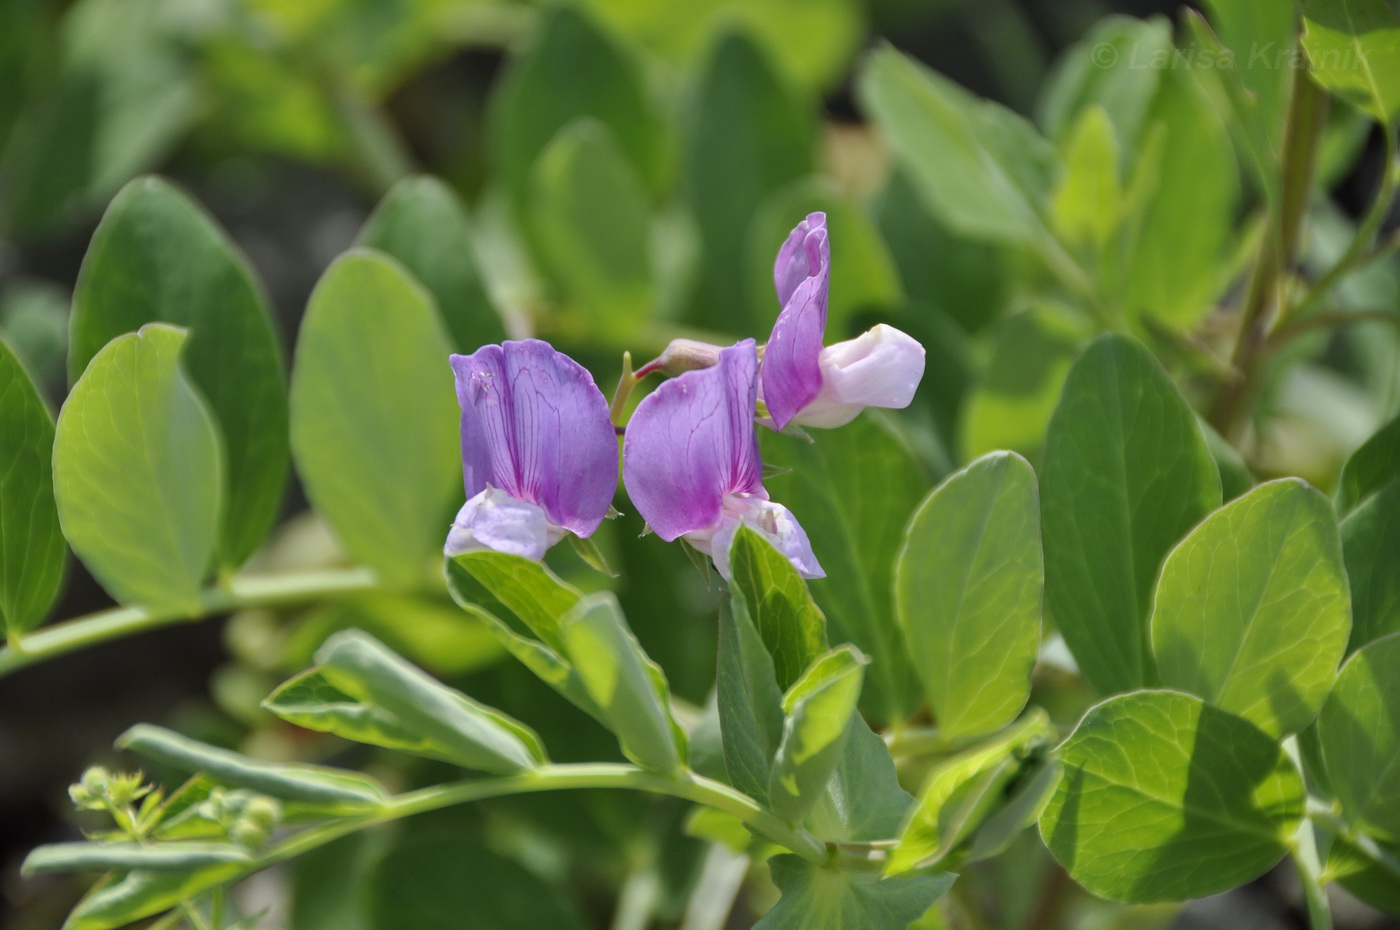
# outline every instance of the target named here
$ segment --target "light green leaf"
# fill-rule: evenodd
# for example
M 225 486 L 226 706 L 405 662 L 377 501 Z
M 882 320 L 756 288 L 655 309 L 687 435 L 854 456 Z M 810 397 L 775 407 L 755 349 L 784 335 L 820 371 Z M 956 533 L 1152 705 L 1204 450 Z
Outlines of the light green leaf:
M 1400 632 L 1400 575 L 1396 554 L 1400 552 L 1400 479 L 1366 500 L 1347 516 L 1341 525 L 1342 548 L 1352 597 L 1352 625 L 1349 651 L 1353 651 L 1388 634 Z
M 952 739 L 992 732 L 1015 718 L 1029 697 L 1031 671 L 1038 650 L 1044 583 L 1036 476 L 1028 463 L 1015 453 L 990 453 L 949 478 L 926 498 L 910 520 L 894 571 L 895 608 L 916 671 L 922 680 L 941 733 Z
M 367 634 L 355 629 L 335 634 L 319 650 L 316 657 L 320 670 L 332 686 L 372 708 L 383 708 L 413 734 L 425 737 L 441 752 L 458 765 L 494 774 L 508 774 L 531 769 L 548 760 L 538 736 L 528 727 L 496 709 L 482 705 L 440 683 L 395 654 Z
M 1394 843 L 1400 840 L 1400 731 L 1395 724 L 1400 718 L 1400 635 L 1389 635 L 1361 649 L 1347 661 L 1320 716 L 1317 729 L 1330 783 L 1347 816 L 1383 841 Z
M 1292 5 L 1271 0 L 1205 0 L 1204 7 L 1215 25 L 1224 46 L 1232 53 L 1235 71 L 1244 88 L 1257 96 L 1263 123 L 1270 139 L 1278 139 L 1282 132 L 1289 87 L 1296 64 L 1293 59 L 1298 31 L 1297 9 Z
M 386 795 L 377 782 L 361 773 L 310 765 L 266 762 L 193 740 L 167 729 L 147 724 L 139 724 L 127 730 L 116 742 L 117 747 L 183 772 L 202 773 L 218 783 L 244 788 L 275 797 L 329 808 L 342 813 L 359 812 L 381 806 Z
M 1112 698 L 1093 707 L 1056 753 L 1066 771 L 1040 820 L 1042 836 L 1053 855 L 1078 883 L 1101 897 L 1126 902 L 1184 901 L 1234 888 L 1263 874 L 1286 854 L 1303 815 L 1306 793 L 1299 773 L 1274 740 L 1243 719 L 1174 691 L 1144 691 Z
M 1338 511 L 1344 514 L 1354 509 L 1371 494 L 1375 493 L 1400 478 L 1400 417 L 1385 424 L 1351 455 L 1343 465 L 1336 491 Z
M 1063 155 L 1066 169 L 1052 195 L 1051 212 L 1054 229 L 1064 240 L 1090 250 L 1094 254 L 1106 247 L 1121 221 L 1124 207 L 1124 195 L 1119 175 L 1120 153 L 1113 126 L 1105 110 L 1097 104 L 1082 111 L 1066 143 Z
M 449 559 L 449 579 L 456 582 L 453 596 L 489 610 L 498 605 L 508 611 L 545 644 L 556 650 L 563 648 L 559 627 L 563 617 L 576 607 L 582 596 L 581 592 L 563 582 L 541 563 L 518 556 L 487 550 L 476 550 Z
M 0 626 L 13 638 L 37 625 L 52 606 L 62 581 L 66 550 L 54 498 L 52 463 L 55 434 L 53 418 L 23 365 L 0 337 L 0 434 L 5 440 L 0 445 Z
M 490 300 L 472 252 L 472 234 L 466 209 L 452 189 L 436 177 L 420 176 L 401 180 L 381 201 L 358 234 L 357 244 L 384 252 L 402 263 L 433 295 L 457 349 L 468 354 L 482 345 L 501 342 L 507 336 L 500 316 Z
M 104 843 L 90 842 L 69 842 L 44 845 L 35 849 L 26 857 L 21 871 L 23 875 L 76 871 L 142 870 L 164 872 L 186 872 L 221 864 L 246 864 L 252 861 L 246 849 L 228 843 L 162 843 L 150 845 L 127 842 Z
M 847 644 L 833 650 L 813 663 L 782 697 L 784 720 L 782 739 L 773 760 L 768 791 L 772 808 L 777 814 L 792 823 L 798 823 L 817 802 L 842 758 L 843 744 L 860 696 L 864 667 L 869 661 L 854 647 Z
M 755 925 L 754 930 L 902 930 L 928 910 L 952 885 L 957 876 L 943 872 L 918 873 L 880 879 L 872 875 L 820 868 L 795 856 L 783 854 L 768 861 L 775 881 L 783 895 L 766 916 Z
M 754 626 L 743 599 L 736 598 L 723 602 L 720 609 L 716 691 L 725 769 L 732 786 L 766 804 L 772 760 L 781 741 L 783 724 L 782 692 L 777 684 L 772 657 Z
M 1144 131 L 1152 101 L 1160 86 L 1162 66 L 1173 50 L 1171 24 L 1162 16 L 1145 21 L 1125 16 L 1110 16 L 1102 18 L 1084 38 L 1070 47 L 1055 66 L 1046 84 L 1039 108 L 1039 121 L 1049 138 L 1061 144 L 1069 137 L 1081 113 L 1097 104 L 1108 114 L 1124 151 L 1133 152 Z
M 1267 482 L 1203 520 L 1167 557 L 1158 580 L 1150 624 L 1152 645 L 1161 684 L 1196 695 L 1251 722 L 1274 737 L 1297 732 L 1311 723 L 1330 691 L 1350 633 L 1350 600 L 1335 516 L 1329 500 L 1298 478 Z
M 771 657 L 779 690 L 789 688 L 810 664 L 828 649 L 824 616 L 813 600 L 806 584 L 789 559 L 779 553 L 769 541 L 747 526 L 741 526 L 734 536 L 730 551 L 731 593 L 756 630 Z
M 661 669 L 648 658 L 623 619 L 616 597 L 608 591 L 584 597 L 560 623 L 560 635 L 569 661 L 602 715 L 600 719 L 617 737 L 625 754 L 637 764 L 663 772 L 673 772 L 684 765 L 687 757 L 686 736 L 670 715 L 669 692 Z
M 701 71 L 694 104 L 685 134 L 686 188 L 698 228 L 704 258 L 697 320 L 707 327 L 737 334 L 766 329 L 772 316 L 757 316 L 749 305 L 746 281 L 750 281 L 748 231 L 758 208 L 772 193 L 813 170 L 814 129 L 809 100 L 799 98 L 779 75 L 763 47 L 747 31 L 727 29 L 719 35 Z M 772 254 L 763 260 L 768 268 L 782 240 L 771 243 Z
M 1148 646 L 1147 623 L 1151 594 L 1161 562 L 1170 548 L 1221 501 L 1220 480 L 1196 417 L 1154 358 L 1139 344 L 1119 335 L 1106 335 L 1093 342 L 1072 368 L 1048 432 L 1041 474 L 1041 488 L 1047 607 L 1090 684 L 1102 694 L 1128 690 L 1150 683 L 1154 676 Z
M 884 420 L 868 412 L 841 429 L 816 431 L 811 443 L 795 436 L 764 431 L 760 439 L 764 463 L 793 469 L 790 473 L 765 482 L 774 498 L 790 508 L 808 534 L 828 577 L 808 583 L 813 596 L 826 616 L 830 641 L 850 641 L 873 659 L 873 673 L 862 704 L 864 712 L 880 723 L 906 719 L 920 691 L 892 607 L 892 569 L 908 516 L 929 487 L 929 481 L 900 435 Z
M 532 176 L 529 219 L 542 266 L 549 272 L 567 300 L 586 317 L 593 331 L 621 339 L 635 334 L 654 315 L 653 260 L 651 252 L 651 210 L 639 176 L 607 127 L 596 119 L 586 118 L 570 123 L 556 135 L 537 160 Z
M 220 438 L 207 406 L 182 372 L 179 359 L 187 338 L 186 331 L 161 324 L 146 324 L 138 333 L 117 337 L 95 357 L 70 394 L 58 418 L 54 451 L 54 484 L 59 517 L 70 544 L 96 578 L 120 602 L 163 612 L 194 613 L 199 605 L 199 591 L 215 555 L 223 497 L 223 462 Z
M 996 812 L 1008 788 L 1015 782 L 1030 758 L 1036 756 L 1056 738 L 1055 730 L 1044 710 L 1036 709 L 1007 730 L 977 747 L 939 764 L 926 778 L 915 805 L 909 810 L 886 868 L 887 875 L 929 867 L 943 860 Z
M 1377 843 L 1369 838 L 1360 841 L 1366 848 L 1361 848 L 1340 837 L 1335 837 L 1328 852 L 1325 873 L 1346 890 L 1371 906 L 1393 916 L 1400 915 L 1400 849 Z
M 161 913 L 193 898 L 203 891 L 235 880 L 248 871 L 247 867 L 233 864 L 210 866 L 195 872 L 172 872 L 132 871 L 110 882 L 99 885 L 80 901 L 63 924 L 63 930 L 115 930 L 141 918 Z
M 351 555 L 375 568 L 392 584 L 409 587 L 424 583 L 449 527 L 451 497 L 461 494 L 458 413 L 449 363 L 450 343 L 429 297 L 395 261 L 376 252 L 356 249 L 338 258 L 325 272 L 312 295 L 299 333 L 291 391 L 292 447 L 309 499 L 335 530 Z
M 663 126 L 643 83 L 639 67 L 626 50 L 576 6 L 563 5 L 553 8 L 520 55 L 512 63 L 492 95 L 489 130 L 495 164 L 518 209 L 523 209 L 530 188 L 530 172 L 538 157 L 560 129 L 579 117 L 595 117 L 610 129 L 650 192 L 659 193 L 669 174 L 669 155 Z
M 214 220 L 182 191 L 157 177 L 133 180 L 114 199 L 93 236 L 76 284 L 70 328 L 69 377 L 75 383 L 95 356 L 110 340 L 155 321 L 186 327 L 190 334 L 182 355 L 190 379 L 204 397 L 225 441 L 227 472 L 227 503 L 217 556 L 222 567 L 236 568 L 259 546 L 278 517 L 287 475 L 287 403 L 283 356 L 266 298 L 248 263 Z
M 1382 0 L 1313 0 L 1304 8 L 1304 30 L 1301 41 L 1311 64 L 1310 75 L 1326 89 L 1369 113 L 1381 123 L 1392 125 L 1400 112 L 1400 16 Z

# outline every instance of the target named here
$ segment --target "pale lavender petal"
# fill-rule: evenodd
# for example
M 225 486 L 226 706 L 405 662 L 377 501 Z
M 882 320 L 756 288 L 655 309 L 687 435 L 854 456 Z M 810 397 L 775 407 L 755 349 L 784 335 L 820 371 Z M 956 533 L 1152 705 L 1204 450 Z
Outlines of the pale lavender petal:
M 538 505 L 517 499 L 502 489 L 488 488 L 466 502 L 456 517 L 444 547 L 444 555 L 451 556 L 481 549 L 488 549 L 529 558 L 537 561 L 543 558 L 545 551 L 563 537 L 565 530 L 550 523 L 543 508 Z
M 461 430 L 466 493 L 470 499 L 489 486 L 506 490 L 513 498 L 542 505 L 550 521 L 581 536 L 589 536 L 604 519 L 617 486 L 617 444 L 606 401 L 585 368 L 538 339 L 484 346 L 471 356 L 451 356 L 463 415 Z
M 925 350 L 916 340 L 899 330 L 884 324 L 879 324 L 859 337 L 827 347 L 821 352 L 820 362 L 823 384 L 819 395 L 798 413 L 794 421 L 805 427 L 833 428 L 847 423 L 866 407 L 903 408 L 911 402 L 923 375 L 925 366 Z
M 775 278 L 780 296 L 787 295 L 766 346 L 761 374 L 761 394 L 776 429 L 781 430 L 804 407 L 818 396 L 822 383 L 818 361 L 824 337 L 827 315 L 830 262 L 824 214 L 813 214 L 794 231 L 780 253 Z M 802 234 L 800 245 L 794 242 Z
M 756 394 L 756 352 L 753 339 L 720 351 L 717 366 L 688 372 L 665 382 L 639 403 L 627 427 L 624 445 L 623 480 L 632 503 L 653 531 L 666 541 L 718 524 L 726 494 L 743 493 L 766 497 L 761 481 L 762 470 L 753 423 Z
M 687 534 L 686 539 L 699 550 L 711 556 L 718 572 L 727 580 L 731 580 L 730 551 L 735 533 L 741 524 L 749 525 L 770 541 L 779 552 L 791 561 L 801 576 L 809 579 L 825 577 L 825 573 L 813 552 L 807 535 L 790 510 L 778 503 L 752 497 L 731 496 L 727 498 L 719 524 L 711 533 Z

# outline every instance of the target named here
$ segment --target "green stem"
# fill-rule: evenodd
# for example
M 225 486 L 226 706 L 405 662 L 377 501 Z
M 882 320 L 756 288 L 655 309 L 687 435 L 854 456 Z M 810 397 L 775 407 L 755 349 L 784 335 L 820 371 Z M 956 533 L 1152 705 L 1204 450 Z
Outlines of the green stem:
M 139 607 L 119 607 L 50 625 L 0 649 L 0 677 L 30 665 L 83 648 L 145 631 L 201 619 L 213 615 L 246 608 L 292 606 L 376 587 L 378 579 L 368 568 L 357 568 L 291 573 L 254 574 L 231 578 L 224 586 L 209 587 L 200 593 L 197 608 L 184 611 L 155 611 Z
M 610 406 L 610 420 L 615 427 L 622 427 L 626 404 L 631 392 L 641 380 L 634 375 L 630 352 L 623 352 L 622 372 Z
M 706 855 L 701 874 L 689 899 L 680 930 L 724 930 L 735 901 L 747 875 L 750 862 L 748 855 L 734 851 L 722 843 L 712 843 Z
M 1352 311 L 1344 310 L 1311 314 L 1306 317 L 1293 320 L 1286 325 L 1278 327 L 1270 337 L 1271 349 L 1276 350 L 1285 346 L 1300 336 L 1319 329 L 1334 328 L 1361 323 L 1378 322 L 1400 325 L 1400 310 L 1370 309 L 1359 309 Z
M 1400 881 L 1400 858 L 1380 846 L 1370 837 L 1358 831 L 1330 806 L 1310 797 L 1306 816 L 1310 822 L 1344 841 L 1359 850 L 1380 867 Z

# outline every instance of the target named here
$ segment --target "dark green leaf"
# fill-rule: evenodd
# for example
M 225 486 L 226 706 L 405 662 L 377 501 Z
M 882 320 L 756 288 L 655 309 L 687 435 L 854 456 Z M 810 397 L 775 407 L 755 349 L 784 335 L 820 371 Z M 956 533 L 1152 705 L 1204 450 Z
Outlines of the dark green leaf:
M 1382 489 L 1400 477 L 1400 418 L 1396 418 L 1383 426 L 1349 457 L 1343 465 L 1336 492 L 1338 510 L 1343 513 L 1351 511 L 1369 495 Z
M 70 332 L 69 377 L 74 383 L 109 340 L 154 321 L 188 327 L 189 339 L 183 355 L 190 379 L 206 400 L 224 438 L 227 455 L 227 505 L 218 553 L 221 566 L 232 569 L 242 563 L 261 543 L 278 516 L 287 474 L 287 399 L 282 354 L 266 298 L 246 261 L 210 216 L 181 191 L 161 179 L 146 176 L 129 183 L 113 201 L 94 234 L 75 288 Z
M 911 519 L 894 569 L 895 612 L 942 734 L 952 739 L 992 732 L 1015 718 L 1025 704 L 1039 644 L 1044 581 L 1036 477 L 1028 462 L 1014 453 L 990 453 L 949 478 L 926 498 Z
M 1111 334 L 1094 341 L 1072 368 L 1049 428 L 1041 473 L 1041 488 L 1047 607 L 1089 682 L 1101 693 L 1124 691 L 1150 683 L 1153 678 L 1146 625 L 1153 585 L 1166 552 L 1197 522 L 1221 503 L 1220 480 L 1196 417 L 1154 358 L 1139 343 Z
M 246 867 L 232 864 L 210 866 L 195 872 L 167 872 L 133 871 L 98 886 L 79 902 L 63 925 L 63 930 L 115 930 L 141 918 L 161 913 L 195 897 L 203 891 L 233 881 L 247 872 Z
M 188 333 L 162 324 L 147 324 L 137 333 L 116 338 L 95 357 L 70 394 L 58 418 L 54 451 L 54 487 L 62 528 L 74 550 L 101 583 L 118 601 L 160 611 L 191 614 L 198 610 L 201 585 L 213 563 L 223 505 L 223 457 L 219 434 L 208 408 L 181 370 L 180 358 Z
M 501 318 L 489 298 L 472 252 L 472 233 L 465 208 L 451 188 L 437 178 L 422 176 L 402 180 L 384 197 L 359 233 L 357 244 L 382 251 L 398 260 L 432 293 L 458 351 L 469 353 L 486 344 L 497 343 L 507 337 Z
M 789 822 L 796 823 L 817 803 L 842 758 L 843 746 L 860 695 L 864 667 L 869 661 L 851 645 L 844 645 L 819 658 L 783 696 L 782 705 L 784 716 L 783 734 L 771 768 L 768 792 L 772 809 Z
M 820 868 L 793 855 L 782 855 L 769 860 L 774 880 L 783 896 L 753 930 L 902 930 L 928 910 L 952 885 L 957 876 L 941 872 L 918 873 L 883 879 L 875 876 Z
M 1400 112 L 1400 16 L 1382 0 L 1312 0 L 1304 9 L 1304 28 L 1302 43 L 1311 64 L 1310 74 L 1325 88 L 1369 113 L 1380 122 L 1392 125 Z
M 127 842 L 107 843 L 85 842 L 71 842 L 39 846 L 26 857 L 21 874 L 29 875 L 51 872 L 129 870 L 136 869 L 161 872 L 187 872 L 222 864 L 245 864 L 251 861 L 247 849 L 226 843 L 162 843 L 150 845 Z
M 1397 568 L 1396 553 L 1400 553 L 1400 480 L 1393 481 L 1378 493 L 1368 498 L 1348 515 L 1341 525 L 1342 546 L 1352 598 L 1352 626 L 1349 650 L 1353 651 L 1385 635 L 1400 632 L 1400 572 Z
M 1350 600 L 1335 516 L 1330 501 L 1298 478 L 1265 483 L 1202 521 L 1167 557 L 1156 589 L 1151 624 L 1152 647 L 1161 683 L 1196 695 L 1251 722 L 1275 737 L 1297 732 L 1312 722 L 1332 687 L 1350 630 Z
M 1329 781 L 1348 818 L 1387 843 L 1400 842 L 1400 706 L 1400 635 L 1389 635 L 1361 649 L 1347 661 L 1320 716 L 1318 730 Z
M 309 499 L 334 529 L 351 554 L 382 573 L 393 584 L 410 587 L 424 583 L 450 526 L 449 502 L 460 477 L 458 414 L 449 363 L 450 343 L 429 297 L 393 260 L 369 250 L 354 250 L 333 262 L 314 290 L 300 329 L 291 393 L 292 447 Z
M 771 658 L 779 689 L 789 688 L 810 664 L 828 649 L 824 616 L 813 600 L 806 584 L 790 561 L 775 549 L 771 543 L 750 528 L 741 526 L 734 537 L 730 552 L 731 593 L 758 633 Z
M 1305 793 L 1300 775 L 1275 741 L 1245 720 L 1178 692 L 1148 691 L 1115 697 L 1092 708 L 1056 753 L 1066 770 L 1041 819 L 1041 833 L 1052 854 L 1077 882 L 1099 896 L 1126 902 L 1182 901 L 1231 889 L 1263 874 L 1287 853 L 1304 811 Z
M 5 437 L 0 446 L 0 624 L 13 638 L 37 625 L 52 606 L 62 579 L 66 551 L 54 498 L 52 463 L 55 433 L 53 418 L 20 361 L 0 337 L 0 436 Z
M 914 798 L 901 787 L 895 765 L 885 741 L 871 729 L 857 713 L 851 717 L 842 744 L 841 756 L 831 780 L 807 817 L 807 826 L 818 838 L 832 842 L 864 842 L 886 840 L 896 835 Z
M 781 740 L 783 723 L 782 692 L 776 682 L 772 657 L 755 628 L 742 598 L 721 605 L 716 690 L 725 768 L 732 785 L 763 803 L 768 802 L 768 785 L 773 757 Z

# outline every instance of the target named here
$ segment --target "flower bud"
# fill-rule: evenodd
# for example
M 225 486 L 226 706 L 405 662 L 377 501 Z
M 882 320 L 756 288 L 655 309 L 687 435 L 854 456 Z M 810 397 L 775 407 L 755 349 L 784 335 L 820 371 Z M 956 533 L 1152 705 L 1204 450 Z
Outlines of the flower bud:
M 659 356 L 638 370 L 635 374 L 639 379 L 658 370 L 671 378 L 687 371 L 708 368 L 718 364 L 721 347 L 700 341 L 682 338 L 672 340 Z

